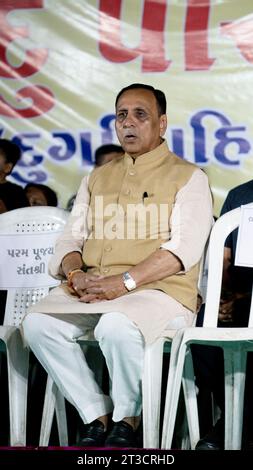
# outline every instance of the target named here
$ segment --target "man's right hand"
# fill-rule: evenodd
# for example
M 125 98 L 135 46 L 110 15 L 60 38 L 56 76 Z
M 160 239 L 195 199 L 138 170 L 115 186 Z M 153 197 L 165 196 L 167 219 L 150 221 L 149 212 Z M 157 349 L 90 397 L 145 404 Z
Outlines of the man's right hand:
M 71 294 L 76 296 L 81 297 L 87 293 L 86 289 L 88 281 L 93 281 L 97 280 L 102 276 L 95 276 L 81 271 L 77 271 L 72 274 L 71 278 L 71 282 L 68 282 L 68 287 Z M 94 293 L 94 298 L 95 300 L 96 296 Z

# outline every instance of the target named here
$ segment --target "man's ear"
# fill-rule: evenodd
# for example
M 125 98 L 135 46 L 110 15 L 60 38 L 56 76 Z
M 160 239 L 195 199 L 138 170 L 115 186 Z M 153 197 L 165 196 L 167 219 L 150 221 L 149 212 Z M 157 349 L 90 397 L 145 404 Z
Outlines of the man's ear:
M 160 135 L 161 137 L 164 136 L 165 133 L 167 128 L 167 116 L 164 114 L 160 116 Z
M 4 173 L 7 175 L 11 174 L 13 167 L 14 166 L 13 163 L 9 162 L 7 163 L 5 163 L 4 168 Z

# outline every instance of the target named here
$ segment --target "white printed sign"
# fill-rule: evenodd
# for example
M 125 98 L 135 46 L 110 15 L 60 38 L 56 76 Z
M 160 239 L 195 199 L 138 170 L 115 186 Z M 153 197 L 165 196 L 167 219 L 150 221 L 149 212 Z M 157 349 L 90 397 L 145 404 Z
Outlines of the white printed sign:
M 44 233 L 24 234 L 0 234 L 0 290 L 12 288 L 34 288 L 54 286 L 59 284 L 59 281 L 52 278 L 48 273 L 48 262 L 54 251 L 55 240 L 59 237 L 60 232 L 42 232 Z
M 238 234 L 237 246 L 236 247 L 235 265 L 249 267 L 253 267 L 253 205 L 247 205 L 241 207 L 241 216 Z

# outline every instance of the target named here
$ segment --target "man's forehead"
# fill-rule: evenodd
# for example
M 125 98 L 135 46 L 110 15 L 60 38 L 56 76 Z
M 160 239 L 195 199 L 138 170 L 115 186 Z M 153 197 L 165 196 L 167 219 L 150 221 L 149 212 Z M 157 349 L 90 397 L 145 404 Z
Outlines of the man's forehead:
M 148 90 L 144 89 L 131 89 L 133 90 L 128 90 L 123 93 L 120 97 L 117 104 L 117 109 L 122 107 L 129 106 L 136 108 L 145 107 L 149 107 L 155 105 L 156 105 L 156 100 L 152 92 Z

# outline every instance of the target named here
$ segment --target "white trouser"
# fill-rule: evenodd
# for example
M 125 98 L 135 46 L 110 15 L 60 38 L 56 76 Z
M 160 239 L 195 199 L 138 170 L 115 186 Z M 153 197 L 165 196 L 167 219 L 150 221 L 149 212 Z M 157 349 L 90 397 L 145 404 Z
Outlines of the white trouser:
M 25 341 L 57 385 L 62 394 L 75 406 L 84 422 L 88 423 L 101 416 L 113 412 L 112 421 L 119 421 L 126 417 L 139 416 L 141 412 L 141 380 L 143 367 L 144 347 L 144 339 L 138 328 L 123 313 L 113 312 L 100 315 L 75 314 L 53 315 L 34 313 L 27 315 L 22 324 Z M 89 330 L 95 328 L 94 333 L 105 358 L 111 382 L 111 398 L 104 394 L 96 382 L 92 371 L 88 366 L 82 350 L 77 340 Z

